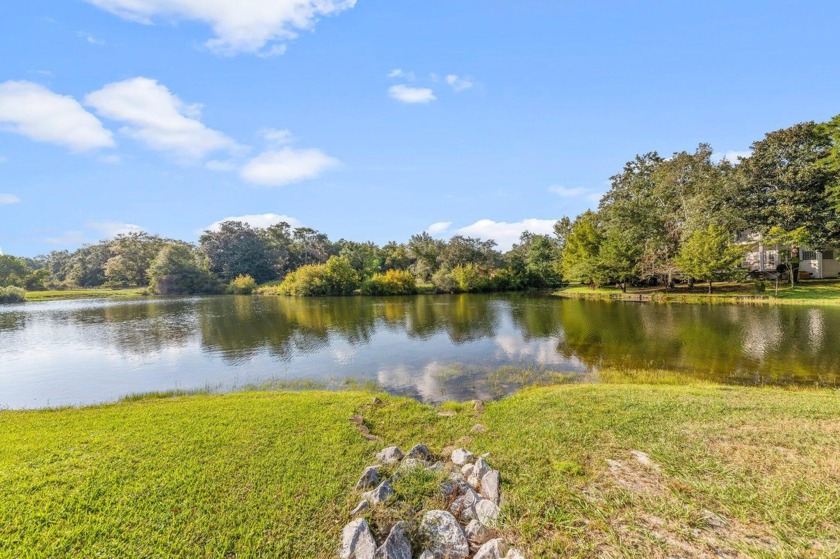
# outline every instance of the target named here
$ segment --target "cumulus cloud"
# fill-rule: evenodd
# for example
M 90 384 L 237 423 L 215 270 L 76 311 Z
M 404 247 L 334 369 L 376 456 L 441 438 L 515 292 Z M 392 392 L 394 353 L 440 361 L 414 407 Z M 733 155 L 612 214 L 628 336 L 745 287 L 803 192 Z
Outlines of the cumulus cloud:
M 402 84 L 398 84 L 390 87 L 388 91 L 390 97 L 403 103 L 412 104 L 426 104 L 436 100 L 436 96 L 431 88 L 423 88 L 413 87 Z
M 467 90 L 473 87 L 473 82 L 469 79 L 460 77 L 454 74 L 450 74 L 446 76 L 446 80 L 447 84 L 451 86 L 453 90 L 457 93 Z
M 433 235 L 442 233 L 448 230 L 452 223 L 453 222 L 437 222 L 430 225 L 426 230 L 429 234 Z
M 0 129 L 22 135 L 34 141 L 50 143 L 66 147 L 73 151 L 86 151 L 101 148 L 111 147 L 115 145 L 112 135 L 95 116 L 86 111 L 79 102 L 69 96 L 60 95 L 36 83 L 25 81 L 8 81 L 0 84 Z
M 458 229 L 455 233 L 485 240 L 495 240 L 500 250 L 508 250 L 519 241 L 521 234 L 525 231 L 537 234 L 553 234 L 553 226 L 557 220 L 532 218 L 516 222 L 495 221 L 488 219 L 483 219 L 465 227 Z
M 4 193 L 0 193 L 0 205 L 4 205 L 17 204 L 22 200 L 17 196 L 12 194 Z
M 713 161 L 717 162 L 721 162 L 725 159 L 731 163 L 736 164 L 740 162 L 738 158 L 746 158 L 751 155 L 751 151 L 742 151 L 732 150 L 734 151 L 721 152 L 717 152 L 713 153 L 711 157 Z
M 111 238 L 123 234 L 145 232 L 144 228 L 138 225 L 113 221 L 105 221 L 101 222 L 94 222 L 87 224 L 88 228 L 98 233 L 104 238 Z
M 215 222 L 204 228 L 203 230 L 218 231 L 222 223 L 228 221 L 237 221 L 245 223 L 257 228 L 266 228 L 281 222 L 285 222 L 296 229 L 301 226 L 300 221 L 293 217 L 271 213 L 264 214 L 252 214 L 227 217 Z
M 339 161 L 316 149 L 295 149 L 287 147 L 280 149 L 271 149 L 260 154 L 246 162 L 240 171 L 240 177 L 247 182 L 262 186 L 277 187 L 318 177 L 325 171 L 338 165 Z
M 85 101 L 103 117 L 124 123 L 121 133 L 139 141 L 155 150 L 172 153 L 180 157 L 199 159 L 214 151 L 236 148 L 235 142 L 224 134 L 207 127 L 199 120 L 201 106 L 186 104 L 155 80 L 142 76 L 106 85 L 101 89 L 86 96 Z
M 334 15 L 355 6 L 355 0 L 131 0 L 86 0 L 92 4 L 123 18 L 150 25 L 156 20 L 185 20 L 202 22 L 210 26 L 216 36 L 204 44 L 216 53 L 227 55 L 243 53 L 255 53 L 267 55 L 275 55 L 285 53 L 285 43 L 296 37 L 300 31 L 313 29 L 320 17 Z

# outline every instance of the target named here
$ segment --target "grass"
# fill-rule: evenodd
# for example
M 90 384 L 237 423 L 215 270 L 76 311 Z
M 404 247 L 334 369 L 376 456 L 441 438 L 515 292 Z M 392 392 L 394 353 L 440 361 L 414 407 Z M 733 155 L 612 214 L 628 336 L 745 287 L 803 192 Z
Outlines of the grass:
M 840 399 L 836 391 L 670 384 L 672 377 L 665 373 L 647 376 L 663 385 L 621 384 L 627 377 L 607 376 L 614 384 L 565 385 L 530 389 L 482 407 L 467 403 L 443 405 L 447 413 L 409 399 L 359 392 L 252 392 L 192 395 L 162 394 L 99 407 L 0 412 L 0 557 L 333 557 L 342 528 L 359 497 L 351 490 L 362 470 L 386 443 L 409 447 L 423 441 L 437 453 L 456 445 L 491 454 L 490 463 L 502 471 L 504 502 L 503 534 L 534 557 L 715 557 L 714 549 L 754 557 L 837 557 L 840 553 Z M 422 504 L 411 499 L 433 499 L 434 478 L 405 479 L 399 483 L 397 506 L 413 509 Z M 357 413 L 381 443 L 367 441 L 348 419 Z M 630 453 L 634 450 L 646 452 L 654 462 L 646 466 Z M 382 526 L 382 511 L 371 512 L 374 525 Z M 477 422 L 487 427 L 485 433 L 470 433 Z
M 766 282 L 766 291 L 760 294 L 752 283 L 714 283 L 713 293 L 709 295 L 707 284 L 696 284 L 692 289 L 682 284 L 667 292 L 662 287 L 650 288 L 638 288 L 628 287 L 626 294 L 616 287 L 606 287 L 594 288 L 586 286 L 571 286 L 556 291 L 555 295 L 570 298 L 641 300 L 655 302 L 706 303 L 794 304 L 807 305 L 840 305 L 840 280 L 806 280 L 793 287 L 783 283 L 776 294 L 773 282 Z
M 49 290 L 45 291 L 26 291 L 26 301 L 70 300 L 68 299 L 98 299 L 105 298 L 112 299 L 135 298 L 149 295 L 148 288 L 131 288 L 119 289 L 98 288 L 94 289 Z

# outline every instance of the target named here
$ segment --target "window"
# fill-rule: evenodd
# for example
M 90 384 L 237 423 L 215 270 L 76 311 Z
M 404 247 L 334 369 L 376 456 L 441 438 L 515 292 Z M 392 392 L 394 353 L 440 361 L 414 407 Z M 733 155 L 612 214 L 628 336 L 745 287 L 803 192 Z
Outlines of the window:
M 810 250 L 803 250 L 802 253 L 802 259 L 805 260 L 816 260 L 817 258 L 816 251 Z
M 764 254 L 765 258 L 765 262 L 764 269 L 775 269 L 776 267 L 777 251 L 767 251 Z
M 834 250 L 827 250 L 822 252 L 823 259 L 826 260 L 833 260 L 835 259 L 834 254 Z

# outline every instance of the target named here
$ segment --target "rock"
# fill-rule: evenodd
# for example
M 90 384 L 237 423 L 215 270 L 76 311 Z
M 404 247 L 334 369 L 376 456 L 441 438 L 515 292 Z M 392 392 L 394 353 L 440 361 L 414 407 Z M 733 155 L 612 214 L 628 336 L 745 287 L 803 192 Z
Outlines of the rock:
M 344 528 L 342 534 L 342 542 L 339 554 L 340 559 L 375 559 L 376 545 L 366 520 L 362 519 L 358 519 L 347 524 Z
M 500 472 L 492 469 L 481 478 L 481 494 L 484 498 L 489 500 L 498 505 L 500 501 Z
M 489 466 L 486 462 L 484 455 L 476 460 L 474 469 L 473 474 L 480 479 L 488 472 L 492 469 Z
M 525 557 L 522 553 L 522 552 L 515 548 L 510 548 L 504 558 L 505 559 L 525 559 Z
M 370 505 L 368 501 L 363 499 L 351 512 L 351 516 L 355 516 L 369 509 Z
M 500 512 L 499 507 L 491 501 L 486 499 L 482 499 L 475 504 L 475 511 L 477 519 L 481 524 L 489 528 L 494 528 Z
M 468 523 L 465 529 L 465 534 L 471 544 L 479 546 L 487 542 L 492 537 L 492 531 L 482 525 L 479 521 L 474 519 Z
M 403 457 L 403 453 L 399 448 L 395 446 L 383 448 L 376 456 L 377 460 L 384 464 L 392 464 L 400 461 Z
M 379 482 L 379 468 L 376 466 L 370 466 L 365 469 L 355 487 L 357 491 L 368 489 L 376 486 Z
M 434 554 L 430 551 L 428 550 L 424 550 L 418 558 L 419 559 L 436 559 Z
M 508 546 L 501 537 L 496 539 L 492 539 L 481 546 L 472 559 L 504 559 L 508 550 Z
M 483 413 L 485 408 L 485 405 L 483 401 L 479 400 L 475 400 L 474 406 L 474 410 L 479 413 Z
M 468 483 L 473 489 L 478 490 L 480 487 L 480 479 L 475 473 L 475 468 L 467 480 Z
M 412 559 L 411 552 L 411 546 L 405 534 L 406 526 L 405 522 L 397 522 L 392 528 L 384 543 L 375 551 L 375 559 Z
M 388 480 L 384 480 L 379 486 L 372 490 L 363 494 L 363 498 L 372 505 L 377 505 L 384 502 L 395 493 L 394 492 Z
M 374 397 L 373 400 L 373 405 L 380 405 L 383 403 L 381 399 L 377 397 Z
M 471 428 L 470 433 L 475 434 L 485 433 L 488 430 L 486 426 L 482 424 L 476 424 Z
M 426 446 L 427 445 L 419 444 L 411 448 L 405 456 L 405 458 L 420 460 L 428 462 L 432 462 L 434 458 L 429 450 Z
M 440 492 L 445 497 L 450 497 L 454 495 L 460 495 L 469 488 L 469 486 L 460 474 L 453 472 L 448 479 L 443 481 L 440 486 Z
M 425 513 L 420 526 L 420 531 L 427 543 L 427 549 L 435 559 L 465 559 L 469 554 L 469 544 L 461 527 L 453 515 L 448 512 L 439 510 L 433 510 Z
M 458 448 L 453 451 L 451 455 L 451 459 L 454 464 L 458 466 L 463 466 L 466 464 L 475 462 L 476 456 L 471 452 L 467 450 L 462 448 Z
M 410 458 L 406 457 L 400 464 L 399 469 L 402 470 L 411 470 L 421 468 L 425 468 L 429 464 L 425 461 L 414 458 Z
M 468 487 L 463 494 L 453 501 L 449 508 L 450 513 L 466 522 L 477 519 L 476 504 L 483 499 L 480 495 Z
M 439 462 L 436 462 L 432 465 L 427 467 L 427 471 L 428 470 L 432 472 L 441 472 L 445 471 L 445 466 L 443 462 L 437 461 Z
M 474 470 L 474 465 L 472 464 L 467 464 L 462 467 L 461 472 L 465 478 L 469 478 L 472 474 Z

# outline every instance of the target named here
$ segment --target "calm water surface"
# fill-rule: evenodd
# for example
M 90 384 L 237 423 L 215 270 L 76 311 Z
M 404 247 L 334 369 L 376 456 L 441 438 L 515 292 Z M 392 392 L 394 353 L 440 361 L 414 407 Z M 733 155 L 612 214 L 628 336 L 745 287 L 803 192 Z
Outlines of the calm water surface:
M 357 382 L 373 381 L 387 391 L 428 401 L 497 397 L 535 379 L 512 373 L 513 368 L 530 368 L 534 373 L 569 372 L 584 380 L 596 379 L 599 368 L 652 367 L 672 369 L 688 375 L 736 384 L 815 384 L 835 386 L 840 382 L 840 309 L 799 307 L 664 305 L 568 300 L 543 296 L 509 295 L 456 295 L 395 298 L 336 298 L 310 299 L 231 296 L 132 301 L 61 301 L 0 307 L 0 407 L 21 408 L 98 403 L 139 392 L 203 388 L 222 390 L 269 382 L 315 381 L 332 387 L 350 379 Z

